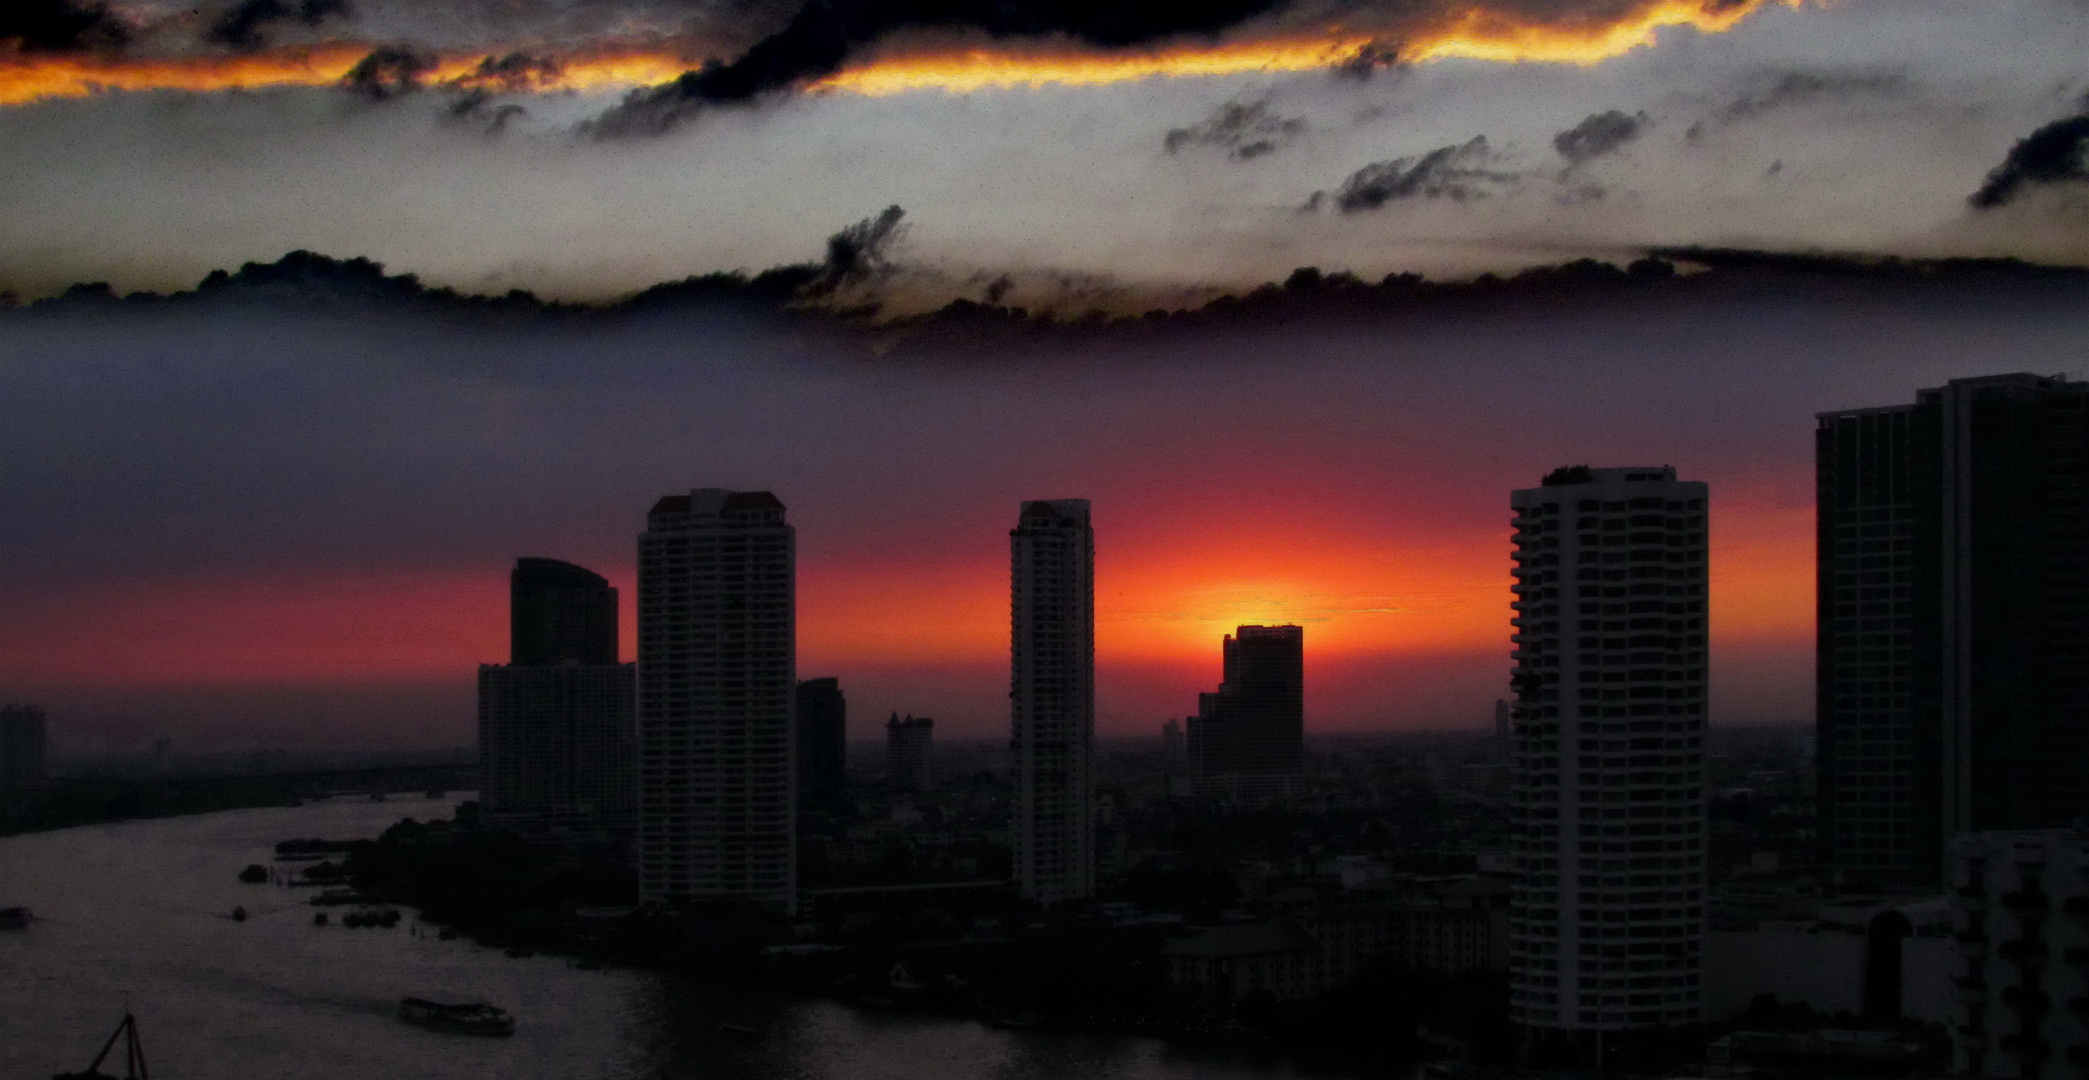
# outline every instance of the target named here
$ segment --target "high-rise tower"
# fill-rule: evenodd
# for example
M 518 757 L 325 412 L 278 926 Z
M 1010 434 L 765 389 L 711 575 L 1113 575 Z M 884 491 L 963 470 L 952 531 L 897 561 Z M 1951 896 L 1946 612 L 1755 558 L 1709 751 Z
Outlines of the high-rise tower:
M 545 558 L 526 557 L 518 559 L 510 578 L 511 616 L 511 665 L 538 666 L 572 662 L 587 665 L 616 665 L 618 593 L 602 576 L 571 563 Z
M 479 743 L 482 805 L 488 814 L 517 824 L 598 827 L 626 834 L 635 824 L 634 667 L 617 661 L 617 591 L 601 576 L 573 564 L 542 558 L 521 558 L 511 573 L 511 663 L 479 666 Z
M 1511 911 L 1511 1016 L 1529 1030 L 1580 1033 L 1669 1027 L 1699 1021 L 1706 816 L 1702 761 L 1706 717 L 1707 493 L 1703 483 L 1677 481 L 1673 468 L 1555 469 L 1538 488 L 1514 491 L 1513 678 L 1514 791 L 1510 823 L 1518 874 Z
M 647 531 L 639 537 L 638 704 L 640 896 L 651 902 L 735 900 L 789 910 L 795 906 L 795 805 L 793 723 L 795 629 L 794 532 L 774 494 L 706 488 L 663 498 L 649 511 Z
M 1964 832 L 2065 826 L 2089 815 L 2089 684 L 2080 676 L 2089 654 L 2089 383 L 2019 374 L 1963 379 L 1917 393 L 1914 404 L 1823 413 L 1817 424 L 1817 747 L 1819 818 L 1827 861 L 1848 883 L 1939 883 L 1951 839 Z
M 888 781 L 897 788 L 915 792 L 929 792 L 933 786 L 933 740 L 934 724 L 932 718 L 909 715 L 903 719 L 895 712 L 886 725 Z
M 1092 751 L 1094 711 L 1093 661 L 1093 533 L 1086 499 L 1024 502 L 1011 537 L 1012 575 L 1011 712 L 1017 791 L 1012 843 L 1015 874 L 1022 897 L 1046 904 L 1089 897 L 1095 888 Z
M 46 774 L 46 716 L 42 710 L 34 706 L 10 704 L 0 707 L 0 790 L 33 786 L 44 781 Z
M 1222 643 L 1222 682 L 1217 692 L 1200 694 L 1198 715 L 1190 719 L 1187 744 L 1193 789 L 1198 793 L 1252 797 L 1275 797 L 1287 794 L 1302 768 L 1303 692 L 1303 628 L 1295 625 L 1276 626 L 1242 625 Z
M 827 677 L 799 681 L 795 703 L 799 807 L 801 812 L 812 810 L 831 813 L 840 810 L 845 802 L 846 731 L 846 701 L 837 678 Z

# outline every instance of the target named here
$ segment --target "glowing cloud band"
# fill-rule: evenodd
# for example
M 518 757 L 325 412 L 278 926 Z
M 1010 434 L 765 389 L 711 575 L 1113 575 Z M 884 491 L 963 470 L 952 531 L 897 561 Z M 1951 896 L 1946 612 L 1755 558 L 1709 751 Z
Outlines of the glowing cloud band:
M 1337 26 L 1313 40 L 1254 39 L 1213 46 L 1181 46 L 1157 52 L 987 47 L 873 56 L 811 84 L 811 91 L 878 96 L 925 90 L 960 93 L 992 88 L 1104 85 L 1151 78 L 1188 78 L 1324 70 L 1348 63 L 1379 38 Z M 336 85 L 374 48 L 365 42 L 336 44 L 239 56 L 109 58 L 86 55 L 0 58 L 0 106 L 20 105 L 48 98 L 83 97 L 110 90 L 207 92 Z M 1704 33 L 1723 33 L 1772 2 L 1798 8 L 1805 0 L 1743 0 L 1709 10 L 1702 0 L 1663 0 L 1617 23 L 1569 27 L 1523 24 L 1485 10 L 1470 9 L 1441 29 L 1410 34 L 1398 45 L 1403 63 L 1458 58 L 1494 62 L 1593 65 L 1654 43 L 1660 29 L 1683 26 Z M 545 92 L 612 92 L 668 82 L 693 66 L 686 57 L 655 48 L 563 57 L 556 77 L 536 86 Z M 475 54 L 442 56 L 422 80 L 435 85 L 470 76 L 485 57 Z

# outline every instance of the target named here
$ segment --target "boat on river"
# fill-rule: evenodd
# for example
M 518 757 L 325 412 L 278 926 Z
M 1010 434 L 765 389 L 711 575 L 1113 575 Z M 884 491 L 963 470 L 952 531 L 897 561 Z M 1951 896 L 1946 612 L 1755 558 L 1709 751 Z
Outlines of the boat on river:
M 504 1010 L 482 1001 L 408 996 L 401 999 L 398 1018 L 409 1023 L 434 1030 L 454 1033 L 493 1036 L 511 1036 L 515 1027 L 514 1020 Z
M 19 906 L 12 907 L 0 908 L 0 929 L 24 929 L 31 918 L 30 908 Z
M 119 1039 L 125 1039 L 125 1080 L 149 1080 L 149 1074 L 133 1015 L 127 1013 L 87 1069 L 81 1072 L 55 1074 L 53 1080 L 118 1080 L 114 1076 L 100 1071 L 103 1063 L 109 1056 Z

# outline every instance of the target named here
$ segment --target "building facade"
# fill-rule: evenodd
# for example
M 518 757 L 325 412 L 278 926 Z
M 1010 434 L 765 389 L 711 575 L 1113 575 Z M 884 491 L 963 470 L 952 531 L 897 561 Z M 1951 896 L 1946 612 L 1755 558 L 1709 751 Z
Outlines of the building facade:
M 33 706 L 10 704 L 0 708 L 0 791 L 33 786 L 44 782 L 47 774 L 46 753 L 47 737 L 45 712 Z
M 547 558 L 522 557 L 511 572 L 511 664 L 519 666 L 546 666 L 567 663 L 586 665 L 614 665 L 618 663 L 618 593 L 602 576 L 571 563 Z
M 1257 991 L 1281 1000 L 1311 997 L 1341 986 L 1371 962 L 1380 961 L 1407 971 L 1456 972 L 1503 969 L 1508 963 L 1508 884 L 1490 879 L 1474 878 L 1434 884 L 1385 901 L 1315 906 L 1280 919 L 1220 927 L 1170 943 L 1162 953 L 1173 986 L 1209 1007 L 1225 1007 Z
M 925 792 L 932 790 L 933 720 L 928 717 L 901 716 L 894 712 L 886 725 L 887 743 L 888 781 L 895 786 L 908 791 Z
M 1093 534 L 1087 500 L 1065 499 L 1024 502 L 1011 537 L 1011 740 L 1016 776 L 1016 809 L 1011 834 L 1014 871 L 1021 897 L 1046 905 L 1093 896 L 1096 870 L 1093 794 L 1094 659 Z
M 1962 379 L 1919 393 L 1912 405 L 1823 413 L 1817 424 L 1817 750 L 1819 817 L 1827 861 L 1839 878 L 1851 884 L 1938 883 L 1951 839 L 1965 831 L 2058 827 L 2089 814 L 2089 683 L 2079 675 L 2089 664 L 2089 384 L 2031 374 Z
M 835 677 L 801 680 L 797 685 L 795 702 L 799 807 L 801 811 L 837 812 L 845 806 L 846 726 L 846 699 Z
M 1511 830 L 1517 875 L 1510 915 L 1511 1018 L 1527 1029 L 1573 1033 L 1664 1028 L 1700 1020 L 1706 833 L 1702 746 L 1706 720 L 1707 492 L 1703 483 L 1678 481 L 1672 468 L 1555 469 L 1539 487 L 1515 491 L 1511 720 L 1515 743 Z
M 1954 904 L 1958 921 L 1958 962 L 1953 981 L 1960 1002 L 1952 1029 L 1956 1072 L 1964 1075 L 2021 1080 L 2078 1080 L 2089 1075 L 2089 830 L 2065 829 L 1970 833 L 1953 843 Z
M 638 618 L 639 867 L 641 899 L 651 903 L 734 901 L 788 911 L 795 905 L 796 866 L 794 745 L 795 637 L 795 536 L 774 494 L 706 488 L 658 500 L 639 539 Z
M 1244 797 L 1274 797 L 1286 794 L 1296 781 L 1303 765 L 1303 628 L 1295 625 L 1277 626 L 1242 625 L 1224 639 L 1222 650 L 1222 683 L 1216 692 L 1199 694 L 1199 713 L 1189 721 L 1187 747 L 1193 790 L 1199 794 Z
M 480 665 L 478 677 L 478 734 L 482 807 L 491 819 L 529 827 L 553 825 L 627 833 L 636 826 L 635 667 L 617 662 L 617 592 L 603 577 L 572 564 L 544 558 L 522 558 L 511 573 L 511 656 L 509 665 Z

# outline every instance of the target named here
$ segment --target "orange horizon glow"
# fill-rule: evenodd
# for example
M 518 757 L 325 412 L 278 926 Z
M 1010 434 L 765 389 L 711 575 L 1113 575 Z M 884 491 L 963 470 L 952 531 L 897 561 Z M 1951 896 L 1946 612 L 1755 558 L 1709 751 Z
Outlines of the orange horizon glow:
M 1336 722 L 1366 707 L 1372 665 L 1413 664 L 1451 656 L 1497 666 L 1505 682 L 1509 664 L 1509 533 L 1504 525 L 1448 536 L 1288 535 L 1276 527 L 1213 539 L 1194 526 L 1114 539 L 1097 559 L 1097 665 L 1133 681 L 1128 700 L 1190 703 L 1217 678 L 1220 639 L 1240 625 L 1296 623 L 1305 627 L 1309 665 L 1345 670 L 1339 697 L 1316 691 L 1316 713 Z M 0 627 L 0 681 L 14 685 L 201 686 L 469 680 L 479 663 L 504 663 L 507 655 L 507 565 L 477 571 L 265 576 L 110 586 L 39 609 L 14 609 Z M 885 683 L 930 682 L 936 670 L 997 671 L 1008 659 L 1006 559 L 982 557 L 931 562 L 801 560 L 798 578 L 798 637 L 801 674 L 883 673 Z M 1712 519 L 1712 630 L 1715 648 L 1792 650 L 1810 647 L 1813 627 L 1813 509 L 1735 501 Z M 626 565 L 600 567 L 623 593 L 623 655 L 633 654 L 634 571 Z
M 1001 44 L 922 51 L 893 47 L 810 84 L 810 91 L 880 96 L 927 90 L 958 94 L 997 88 L 1106 85 L 1152 78 L 1199 78 L 1258 73 L 1297 73 L 1331 68 L 1351 60 L 1382 36 L 1333 25 L 1314 36 L 1246 40 L 1217 44 L 1182 44 L 1154 51 L 1093 51 L 1057 42 L 1018 48 Z M 51 98 L 78 98 L 114 90 L 207 92 L 335 85 L 375 47 L 371 43 L 341 42 L 253 54 L 147 58 L 0 56 L 0 106 L 16 106 Z M 1442 26 L 1407 32 L 1398 44 L 1402 63 L 1463 59 L 1491 62 L 1593 65 L 1655 43 L 1659 30 L 1675 27 L 1722 34 L 1771 3 L 1799 8 L 1806 0 L 1743 0 L 1720 9 L 1702 0 L 1654 0 L 1632 15 L 1611 23 L 1561 27 L 1519 23 L 1498 13 L 1469 8 Z M 656 44 L 607 47 L 561 58 L 560 73 L 537 87 L 544 92 L 602 92 L 668 83 L 694 66 L 686 56 Z M 430 84 L 448 83 L 469 76 L 487 56 L 479 52 L 440 56 L 426 76 Z

